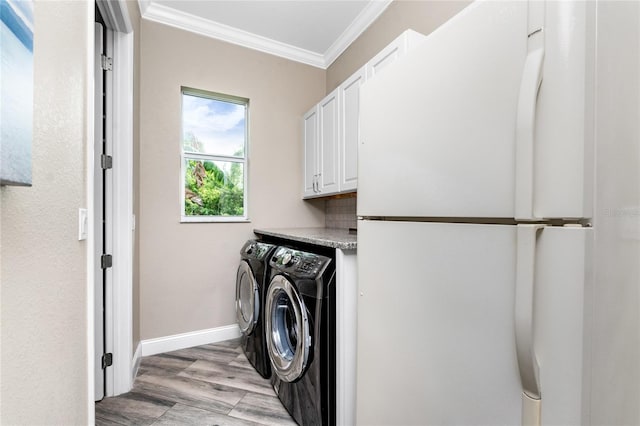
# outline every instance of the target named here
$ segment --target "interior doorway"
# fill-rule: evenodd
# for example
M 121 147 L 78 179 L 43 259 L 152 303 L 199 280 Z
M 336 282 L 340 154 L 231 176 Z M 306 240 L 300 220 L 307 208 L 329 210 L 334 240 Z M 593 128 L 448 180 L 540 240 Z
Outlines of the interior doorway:
M 89 341 L 92 347 L 91 363 L 94 400 L 127 392 L 131 389 L 135 358 L 132 348 L 133 222 L 133 98 L 134 35 L 127 8 L 127 1 L 95 0 L 94 107 L 94 142 L 91 148 L 93 160 L 88 168 L 87 178 L 93 191 L 90 207 L 93 224 L 90 230 L 93 243 L 91 261 L 93 300 L 91 315 L 94 325 L 90 330 Z
M 107 312 L 105 302 L 108 296 L 107 289 L 112 283 L 111 269 L 112 265 L 112 239 L 113 235 L 111 217 L 113 177 L 111 173 L 112 163 L 112 138 L 110 126 L 112 118 L 112 85 L 111 64 L 113 49 L 113 34 L 107 27 L 97 6 L 95 13 L 94 104 L 94 184 L 93 216 L 94 231 L 94 298 L 95 302 L 94 313 L 95 340 L 94 366 L 95 400 L 100 401 L 107 393 L 107 369 L 112 368 L 113 340 L 107 341 Z

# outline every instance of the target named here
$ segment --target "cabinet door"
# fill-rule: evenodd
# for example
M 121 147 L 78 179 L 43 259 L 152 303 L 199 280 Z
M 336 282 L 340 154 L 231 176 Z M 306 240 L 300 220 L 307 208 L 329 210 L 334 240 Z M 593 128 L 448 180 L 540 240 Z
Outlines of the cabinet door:
M 427 37 L 426 36 L 413 30 L 406 30 L 369 61 L 366 65 L 366 78 L 368 79 L 373 77 L 374 75 L 413 48 L 423 40 Z
M 366 74 L 368 79 L 372 78 L 375 74 L 392 62 L 405 53 L 406 48 L 402 35 L 397 38 L 388 45 L 366 64 Z
M 341 114 L 341 133 L 340 168 L 340 192 L 357 190 L 357 173 L 359 130 L 359 97 L 360 87 L 365 80 L 365 68 L 363 67 L 354 74 L 340 86 L 341 104 L 340 112 Z
M 304 142 L 303 153 L 303 197 L 305 198 L 317 195 L 316 180 L 318 157 L 318 107 L 314 106 L 311 110 L 306 113 L 303 118 L 303 138 Z
M 340 141 L 339 100 L 340 90 L 336 89 L 321 101 L 319 105 L 319 125 L 320 129 L 318 150 L 319 154 L 319 166 L 317 178 L 320 192 L 324 195 L 339 192 L 339 149 Z

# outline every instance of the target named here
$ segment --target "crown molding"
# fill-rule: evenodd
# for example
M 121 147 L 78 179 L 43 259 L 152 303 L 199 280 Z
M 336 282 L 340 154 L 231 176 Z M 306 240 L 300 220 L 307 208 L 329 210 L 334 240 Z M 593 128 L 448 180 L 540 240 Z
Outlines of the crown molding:
M 138 0 L 138 5 L 141 16 L 144 17 L 144 15 L 147 9 L 151 2 L 151 0 Z
M 188 31 L 208 37 L 220 40 L 288 59 L 321 68 L 325 68 L 325 63 L 323 55 L 299 48 L 242 30 L 218 23 L 162 5 L 152 1 L 145 1 L 145 11 L 142 18 Z M 143 0 L 139 0 L 142 9 Z
M 329 67 L 364 31 L 386 10 L 393 0 L 374 0 L 368 4 L 333 44 L 327 50 L 324 55 L 325 69 Z
M 378 17 L 388 7 L 392 0 L 379 0 L 373 1 L 366 6 L 351 24 L 331 46 L 324 54 L 317 53 L 222 24 L 171 8 L 150 0 L 138 0 L 142 18 L 205 36 L 277 56 L 323 69 L 327 69 Z

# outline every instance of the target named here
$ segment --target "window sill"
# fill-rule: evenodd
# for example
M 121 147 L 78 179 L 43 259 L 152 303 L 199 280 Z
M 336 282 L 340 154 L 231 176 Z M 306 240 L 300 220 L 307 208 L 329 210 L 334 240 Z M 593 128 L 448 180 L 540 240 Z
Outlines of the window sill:
M 247 218 L 233 217 L 207 217 L 199 216 L 195 217 L 189 216 L 182 216 L 180 222 L 181 223 L 251 223 L 251 220 Z

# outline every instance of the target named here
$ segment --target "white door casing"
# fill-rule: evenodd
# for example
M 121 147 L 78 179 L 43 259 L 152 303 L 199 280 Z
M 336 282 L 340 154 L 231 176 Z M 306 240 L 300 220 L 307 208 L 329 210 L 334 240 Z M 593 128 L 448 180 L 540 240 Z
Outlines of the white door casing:
M 113 135 L 113 232 L 113 286 L 111 315 L 113 334 L 113 395 L 124 393 L 131 389 L 134 376 L 133 323 L 133 265 L 134 229 L 135 225 L 133 213 L 133 62 L 133 33 L 114 32 L 113 99 L 114 110 Z M 122 6 L 126 12 L 126 4 Z
M 100 262 L 100 255 L 102 254 L 104 237 L 102 228 L 103 210 L 103 180 L 100 159 L 102 151 L 102 140 L 104 135 L 103 108 L 103 101 L 104 75 L 101 63 L 101 58 L 104 53 L 103 39 L 105 31 L 101 23 L 95 23 L 94 83 L 94 144 L 93 173 L 94 189 L 93 210 L 93 246 L 92 254 L 94 258 L 93 266 L 94 282 L 94 379 L 94 399 L 99 402 L 104 396 L 105 375 L 101 365 L 101 357 L 105 353 L 104 334 L 104 318 L 103 314 L 104 302 L 104 294 L 103 290 L 104 280 Z
M 132 384 L 132 369 L 134 365 L 132 345 L 132 295 L 133 229 L 134 222 L 133 213 L 133 55 L 134 37 L 126 3 L 122 0 L 112 1 L 98 0 L 96 3 L 106 24 L 107 29 L 111 30 L 113 44 L 111 77 L 113 86 L 109 93 L 106 134 L 111 136 L 111 153 L 113 160 L 113 165 L 106 203 L 111 206 L 109 210 L 111 226 L 108 237 L 111 242 L 108 247 L 113 257 L 113 266 L 110 270 L 111 285 L 107 286 L 105 309 L 106 347 L 108 351 L 113 353 L 113 366 L 107 370 L 106 382 L 107 386 L 107 397 L 130 391 Z M 93 371 L 95 361 L 99 357 L 95 351 L 95 327 L 91 327 L 88 332 L 89 348 L 89 371 Z M 97 183 L 94 177 L 94 167 L 88 168 L 87 177 L 89 188 L 94 188 Z M 92 271 L 97 271 L 100 265 L 94 266 L 93 246 L 88 254 L 93 260 L 87 262 Z M 95 300 L 89 307 L 93 314 L 89 316 L 95 319 Z M 93 276 L 88 285 L 94 286 L 95 276 Z M 96 235 L 89 235 L 88 241 L 92 241 Z M 90 228 L 89 233 L 94 234 L 94 229 Z M 93 413 L 93 402 L 89 411 Z M 90 192 L 91 198 L 98 197 Z M 97 388 L 94 382 L 93 394 Z M 90 294 L 96 293 L 91 289 Z

